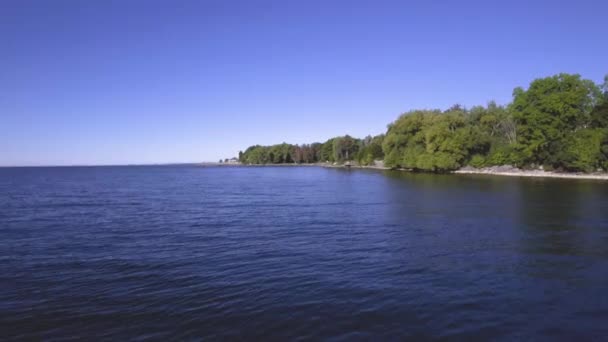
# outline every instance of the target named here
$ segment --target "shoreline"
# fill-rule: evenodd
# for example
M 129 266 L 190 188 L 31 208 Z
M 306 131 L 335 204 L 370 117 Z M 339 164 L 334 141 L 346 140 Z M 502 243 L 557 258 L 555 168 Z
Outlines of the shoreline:
M 608 173 L 592 173 L 588 174 L 582 173 L 562 173 L 538 170 L 519 170 L 517 169 L 508 171 L 504 171 L 484 169 L 477 169 L 473 170 L 469 169 L 461 169 L 450 172 L 453 174 L 462 175 L 486 175 L 499 176 L 516 177 L 539 178 L 550 178 L 573 179 L 598 180 L 608 180 Z
M 493 167 L 478 169 L 467 167 L 448 172 L 448 174 L 461 175 L 482 175 L 515 177 L 538 178 L 553 178 L 570 179 L 593 180 L 608 180 L 608 173 L 563 173 L 539 170 L 523 170 L 509 167 L 509 170 L 500 170 L 501 167 Z M 412 170 L 406 169 L 393 169 L 382 166 L 352 166 L 352 168 L 382 170 L 392 170 L 406 172 L 413 172 Z
M 539 170 L 524 170 L 508 167 L 493 167 L 477 169 L 469 167 L 465 167 L 458 170 L 447 172 L 447 174 L 462 175 L 478 175 L 511 177 L 544 178 L 578 179 L 583 180 L 604 180 L 608 181 L 608 173 L 563 173 Z M 336 165 L 324 163 L 294 164 L 250 164 L 210 163 L 204 163 L 198 165 L 207 166 L 236 167 L 317 167 L 330 168 L 353 169 L 365 169 L 383 171 L 390 171 L 413 172 L 412 170 L 406 169 L 398 169 L 375 165 L 364 166 L 356 165 L 352 165 L 348 167 L 344 165 Z M 433 173 L 427 172 L 419 172 L 422 173 Z

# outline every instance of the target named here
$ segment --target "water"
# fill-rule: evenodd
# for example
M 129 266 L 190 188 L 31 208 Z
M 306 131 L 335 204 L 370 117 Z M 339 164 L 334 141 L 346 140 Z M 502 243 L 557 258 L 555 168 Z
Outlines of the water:
M 249 340 L 326 339 L 345 340 L 450 339 L 539 340 L 608 339 L 608 184 L 600 181 L 528 179 L 475 176 L 428 175 L 305 167 L 251 168 L 166 166 L 154 167 L 0 168 L 0 337 L 31 339 L 77 338 L 98 339 L 242 339 Z

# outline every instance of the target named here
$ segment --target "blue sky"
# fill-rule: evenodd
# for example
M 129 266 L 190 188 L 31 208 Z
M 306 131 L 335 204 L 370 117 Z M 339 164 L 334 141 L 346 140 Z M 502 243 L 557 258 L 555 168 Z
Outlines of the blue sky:
M 514 86 L 525 86 L 533 79 L 561 72 L 578 73 L 599 83 L 608 71 L 608 27 L 606 23 L 608 1 L 314 1 L 137 1 L 58 1 L 5 0 L 0 5 L 0 165 L 54 165 L 154 163 L 212 161 L 233 156 L 251 144 L 296 143 L 323 141 L 333 136 L 347 134 L 360 137 L 384 132 L 387 124 L 403 112 L 415 108 L 446 108 L 455 103 L 470 106 L 493 100 L 509 103 Z

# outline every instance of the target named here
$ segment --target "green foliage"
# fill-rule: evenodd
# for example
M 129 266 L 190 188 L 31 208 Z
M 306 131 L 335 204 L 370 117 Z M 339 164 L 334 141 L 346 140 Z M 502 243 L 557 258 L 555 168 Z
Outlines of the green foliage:
M 384 139 L 384 135 L 379 135 L 374 137 L 368 136 L 360 142 L 361 146 L 356 154 L 356 158 L 357 162 L 361 165 L 372 165 L 375 160 L 380 160 L 384 158 L 384 154 L 382 150 L 382 143 Z
M 392 149 L 386 155 L 386 151 L 385 153 L 385 157 L 384 162 L 385 166 L 390 167 L 397 167 L 399 164 L 399 156 L 400 158 L 399 151 L 396 149 Z M 383 148 L 383 152 L 387 150 L 385 150 Z
M 316 143 L 309 145 L 306 144 L 302 145 L 296 145 L 292 146 L 291 153 L 291 160 L 296 163 L 312 163 L 320 161 L 318 158 L 320 154 L 320 144 Z
M 527 163 L 556 165 L 563 162 L 556 157 L 564 146 L 567 136 L 575 131 L 589 126 L 591 122 L 590 114 L 600 99 L 600 90 L 592 81 L 582 79 L 579 75 L 560 74 L 555 76 L 534 80 L 527 91 L 517 87 L 514 92 L 514 99 L 511 106 L 517 127 L 518 143 L 517 147 L 523 158 L 523 162 Z
M 369 165 L 379 159 L 384 159 L 384 164 L 389 167 L 438 172 L 454 170 L 466 165 L 477 167 L 508 164 L 523 167 L 536 167 L 542 164 L 546 170 L 555 169 L 590 172 L 600 168 L 608 169 L 608 74 L 601 86 L 582 78 L 578 75 L 560 74 L 550 77 L 534 80 L 527 89 L 517 88 L 513 91 L 513 102 L 505 107 L 490 101 L 486 106 L 475 106 L 468 110 L 460 105 L 455 105 L 445 111 L 435 110 L 416 110 L 405 113 L 387 127 L 387 134 L 357 139 L 347 135 L 332 138 L 323 143 L 297 145 L 283 144 L 268 146 L 251 146 L 244 152 L 239 152 L 239 161 L 252 164 L 281 163 L 342 162 L 355 160 L 362 165 Z
M 333 143 L 334 139 L 332 138 L 323 143 L 321 147 L 320 157 L 320 161 L 327 162 L 334 162 L 334 156 L 333 152 L 334 148 L 333 147 Z
M 385 165 L 389 167 L 395 167 L 414 168 L 416 165 L 416 161 L 418 153 L 423 153 L 424 149 L 420 146 L 423 140 L 422 130 L 431 115 L 439 115 L 440 111 L 424 111 L 420 110 L 407 113 L 402 115 L 394 122 L 389 125 L 387 133 L 382 145 L 383 152 L 385 155 Z M 417 150 L 415 154 L 413 150 Z
M 592 172 L 599 168 L 605 167 L 608 159 L 602 148 L 607 146 L 606 141 L 607 135 L 605 129 L 584 129 L 576 132 L 568 137 L 564 149 L 560 155 L 563 162 L 563 167 L 569 171 L 575 171 Z
M 478 139 L 480 133 L 478 129 L 470 124 L 466 112 L 459 107 L 454 107 L 444 113 L 437 111 L 416 111 L 404 114 L 396 121 L 390 125 L 383 146 L 384 153 L 389 157 L 385 159 L 385 165 L 392 167 L 401 167 L 410 169 L 430 171 L 446 171 L 460 168 L 473 151 L 485 149 L 483 139 Z
M 478 154 L 474 154 L 476 155 L 473 155 L 469 163 L 469 165 L 474 167 L 477 168 L 481 168 L 485 166 L 486 166 L 486 158 L 482 155 Z
M 293 163 L 292 155 L 293 145 L 284 143 L 279 145 L 265 146 L 255 145 L 248 148 L 243 152 L 239 152 L 239 162 L 246 164 L 289 163 Z
M 359 149 L 360 145 L 358 140 L 347 135 L 342 137 L 337 137 L 333 139 L 333 156 L 335 161 L 340 162 L 349 161 L 354 159 Z
M 591 117 L 591 127 L 598 128 L 604 127 L 608 127 L 608 98 L 594 108 L 590 115 Z
M 258 145 L 248 147 L 242 156 L 242 162 L 252 164 L 264 164 L 268 162 L 268 148 Z
M 319 143 L 295 145 L 284 143 L 275 145 L 267 146 L 254 145 L 239 153 L 239 162 L 246 164 L 271 164 L 300 163 L 332 162 L 337 161 L 341 162 L 353 160 L 359 150 L 362 141 L 348 136 L 332 138 L 323 144 Z
M 500 165 L 521 165 L 521 159 L 514 150 L 513 145 L 504 145 L 496 144 L 498 145 L 493 145 L 485 159 L 485 166 Z

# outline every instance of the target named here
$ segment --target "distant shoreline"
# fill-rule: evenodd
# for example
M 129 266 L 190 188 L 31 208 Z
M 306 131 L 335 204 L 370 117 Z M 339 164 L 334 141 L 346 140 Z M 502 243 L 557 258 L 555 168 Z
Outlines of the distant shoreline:
M 490 167 L 478 169 L 467 167 L 454 171 L 448 172 L 448 174 L 463 175 L 481 175 L 500 176 L 517 177 L 540 178 L 582 179 L 591 180 L 608 180 L 608 173 L 592 173 L 588 174 L 582 173 L 568 173 L 537 170 L 523 170 L 507 166 L 500 166 L 498 167 Z M 365 169 L 385 171 L 390 171 L 413 172 L 408 169 L 396 169 L 383 166 L 367 166 L 353 165 L 349 167 L 341 164 L 336 165 L 325 163 L 307 163 L 297 164 L 293 163 L 283 164 L 257 164 L 223 163 L 202 163 L 203 166 L 243 167 L 317 167 L 351 169 Z M 420 172 L 424 174 L 429 172 Z

